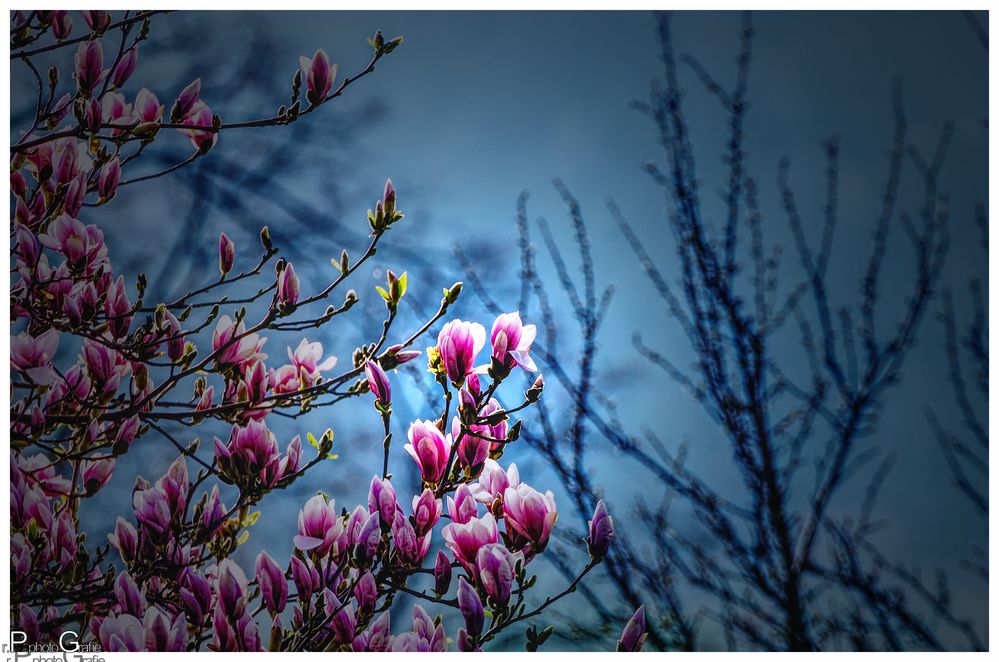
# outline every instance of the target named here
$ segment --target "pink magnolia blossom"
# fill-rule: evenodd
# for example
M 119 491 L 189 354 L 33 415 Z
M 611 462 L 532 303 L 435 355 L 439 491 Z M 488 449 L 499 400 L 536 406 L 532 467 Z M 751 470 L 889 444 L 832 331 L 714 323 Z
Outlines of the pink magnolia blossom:
M 519 472 L 516 465 L 512 463 L 506 471 L 493 459 L 487 459 L 484 463 L 483 469 L 477 483 L 470 484 L 470 489 L 476 500 L 488 505 L 498 498 L 502 499 L 505 490 L 509 487 L 515 487 L 520 484 Z
M 396 492 L 392 485 L 390 480 L 381 478 L 375 474 L 370 483 L 368 497 L 368 508 L 369 512 L 378 512 L 382 520 L 386 522 L 393 522 L 398 508 Z
M 111 16 L 107 11 L 97 10 L 87 10 L 83 12 L 84 18 L 88 25 L 94 32 L 102 33 L 111 25 Z
M 107 163 L 101 169 L 98 181 L 98 190 L 101 200 L 107 201 L 113 198 L 120 180 L 121 171 L 119 158 L 115 157 Z
M 334 356 L 330 356 L 321 361 L 323 354 L 323 345 L 318 342 L 310 342 L 303 337 L 293 353 L 288 347 L 288 354 L 290 361 L 302 379 L 303 384 L 310 387 L 321 379 L 321 373 L 331 370 L 337 365 L 338 359 Z
M 297 303 L 300 292 L 300 282 L 295 272 L 293 263 L 287 263 L 278 276 L 277 285 L 277 293 L 278 301 L 287 306 L 293 306 Z
M 466 631 L 474 637 L 481 634 L 485 619 L 484 610 L 481 600 L 478 594 L 472 586 L 468 583 L 464 577 L 459 577 L 458 584 L 457 597 L 458 605 L 464 619 Z
M 462 484 L 456 489 L 454 497 L 448 496 L 447 499 L 449 515 L 453 521 L 462 524 L 466 523 L 478 515 L 478 511 L 477 504 L 468 485 Z
M 171 117 L 179 119 L 187 117 L 195 109 L 195 105 L 199 99 L 201 84 L 201 78 L 199 77 L 186 86 L 179 95 L 171 111 Z
M 605 558 L 615 534 L 613 521 L 607 510 L 603 500 L 597 502 L 592 518 L 589 523 L 589 529 L 588 546 L 591 557 L 595 559 Z
M 93 494 L 97 492 L 105 486 L 112 475 L 116 462 L 114 457 L 95 460 L 86 460 L 81 465 L 84 488 L 88 494 Z
M 142 88 L 137 94 L 133 103 L 133 116 L 135 120 L 140 123 L 158 123 L 162 117 L 164 108 L 160 103 L 156 95 L 146 88 Z
M 86 226 L 78 220 L 64 213 L 50 224 L 45 233 L 39 235 L 40 242 L 47 247 L 57 251 L 67 258 L 70 267 L 82 268 L 90 271 L 100 263 L 106 263 L 107 253 L 102 231 L 93 226 Z
M 518 311 L 499 315 L 494 322 L 491 333 L 492 358 L 508 370 L 517 365 L 534 373 L 538 368 L 528 353 L 536 336 L 536 325 L 523 325 Z
M 376 360 L 370 360 L 365 363 L 364 369 L 366 378 L 370 391 L 375 397 L 376 403 L 385 406 L 391 405 L 391 386 L 387 375 Z
M 437 350 L 444 365 L 447 376 L 452 383 L 461 384 L 473 370 L 476 357 L 485 344 L 485 328 L 480 324 L 457 319 L 446 323 L 439 333 L 437 343 Z
M 451 443 L 437 427 L 433 422 L 426 420 L 418 420 L 410 425 L 408 432 L 409 443 L 403 447 L 413 458 L 419 467 L 423 481 L 430 485 L 437 485 L 444 477 L 451 448 Z
M 240 368 L 256 360 L 266 359 L 267 355 L 260 352 L 267 339 L 262 337 L 255 333 L 248 334 L 242 321 L 236 323 L 227 315 L 223 315 L 219 319 L 213 334 L 212 350 L 217 352 L 216 361 L 221 365 L 236 366 Z
M 414 524 L 417 535 L 422 535 L 430 531 L 440 519 L 442 511 L 442 505 L 441 500 L 437 498 L 431 489 L 427 488 L 419 495 L 413 497 L 412 503 Z
M 10 360 L 12 369 L 24 374 L 35 383 L 46 385 L 52 383 L 56 377 L 56 373 L 52 367 L 51 362 L 57 350 L 59 341 L 59 333 L 54 329 L 50 329 L 37 336 L 32 336 L 26 331 L 22 332 L 11 338 L 11 347 Z
M 476 556 L 477 579 L 492 604 L 501 607 L 509 602 L 517 561 L 523 562 L 523 556 L 520 552 L 514 553 L 501 544 L 489 544 L 480 548 Z
M 274 615 L 284 610 L 288 597 L 288 584 L 284 572 L 266 551 L 262 551 L 256 558 L 255 569 L 257 583 L 269 611 Z
M 219 605 L 227 616 L 237 620 L 245 611 L 247 602 L 248 580 L 240 566 L 227 557 L 218 564 L 218 572 L 216 582 L 216 593 L 218 597 Z
M 308 500 L 299 515 L 298 522 L 298 535 L 294 537 L 295 548 L 305 551 L 311 551 L 320 556 L 325 556 L 336 543 L 344 532 L 343 524 L 336 511 L 334 499 L 327 501 L 323 495 L 315 495 Z
M 647 637 L 644 606 L 642 604 L 629 620 L 623 630 L 617 645 L 617 652 L 636 652 L 640 651 Z
M 219 265 L 221 274 L 223 277 L 231 271 L 234 263 L 235 255 L 235 243 L 227 236 L 225 232 L 221 232 L 219 242 Z
M 214 116 L 210 107 L 203 100 L 197 100 L 182 123 L 190 128 L 181 129 L 181 132 L 187 136 L 198 153 L 205 153 L 215 145 L 218 139 L 218 132 L 201 127 L 214 127 Z
M 308 95 L 310 102 L 316 104 L 322 102 L 329 93 L 337 72 L 337 65 L 331 65 L 328 57 L 324 50 L 319 48 L 312 58 L 300 57 L 300 67 L 306 82 Z
M 112 89 L 117 89 L 122 87 L 131 76 L 136 67 L 138 58 L 138 50 L 137 46 L 133 46 L 125 51 L 111 75 L 111 85 Z
M 446 546 L 456 560 L 469 572 L 474 572 L 476 555 L 483 545 L 499 542 L 499 534 L 495 519 L 492 514 L 488 512 L 480 518 L 474 518 L 466 523 L 453 522 L 442 528 L 441 534 Z
M 509 487 L 504 491 L 503 506 L 504 520 L 507 525 L 507 532 L 519 534 L 530 544 L 530 550 L 532 554 L 540 553 L 547 546 L 551 531 L 557 519 L 557 509 L 552 492 L 548 491 L 543 495 L 526 483 L 521 483 L 515 487 Z
M 101 44 L 99 40 L 87 40 L 80 43 L 75 56 L 75 70 L 78 88 L 85 97 L 89 97 L 91 92 L 100 81 L 103 75 L 103 53 Z

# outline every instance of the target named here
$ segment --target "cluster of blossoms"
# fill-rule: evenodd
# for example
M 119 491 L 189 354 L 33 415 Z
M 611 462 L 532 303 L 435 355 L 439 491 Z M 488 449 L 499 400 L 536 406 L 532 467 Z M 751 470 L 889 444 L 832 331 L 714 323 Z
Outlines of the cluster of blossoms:
M 348 290 L 339 305 L 326 303 L 372 255 L 384 234 L 403 219 L 390 181 L 368 216 L 371 242 L 358 259 L 342 253 L 334 280 L 317 292 L 305 292 L 291 262 L 275 259 L 275 275 L 238 309 L 224 310 L 223 288 L 267 278 L 263 270 L 278 254 L 266 227 L 260 233 L 262 252 L 256 264 L 236 274 L 237 244 L 223 233 L 218 240 L 219 277 L 171 302 L 147 304 L 145 275 L 138 274 L 133 288 L 115 271 L 101 228 L 83 221 L 90 208 L 111 202 L 119 187 L 151 178 L 122 179 L 122 172 L 166 129 L 183 132 L 195 149 L 189 162 L 209 152 L 226 126 L 202 99 L 199 79 L 182 89 L 168 112 L 148 88 L 125 93 L 154 13 L 84 12 L 85 32 L 73 32 L 73 17 L 57 10 L 13 14 L 12 57 L 30 64 L 34 54 L 75 46 L 73 89 L 61 94 L 59 68 L 38 79 L 39 99 L 31 126 L 12 147 L 11 410 L 11 568 L 21 580 L 12 588 L 12 621 L 35 642 L 54 640 L 68 627 L 109 651 L 254 650 L 446 650 L 453 640 L 459 650 L 477 650 L 512 625 L 538 615 L 563 593 L 529 610 L 530 563 L 547 548 L 558 517 L 554 496 L 523 482 L 515 464 L 500 465 L 507 444 L 517 441 L 521 424 L 510 417 L 539 399 L 544 385 L 540 375 L 518 406 L 503 408 L 496 391 L 513 369 L 538 370 L 529 353 L 536 331 L 515 313 L 498 316 L 491 329 L 489 362 L 475 365 L 487 339 L 482 324 L 449 320 L 427 352 L 428 366 L 441 388 L 442 412 L 430 420 L 412 421 L 404 449 L 392 448 L 392 370 L 423 355 L 412 346 L 447 314 L 462 290 L 459 282 L 446 290 L 435 315 L 395 345 L 387 342 L 408 280 L 389 271 L 386 287 L 377 289 L 389 310 L 382 337 L 359 346 L 346 368 L 305 337 L 274 361 L 264 350 L 270 332 L 313 330 L 355 306 L 359 295 Z M 305 436 L 315 453 L 305 453 L 301 434 L 280 441 L 267 423 L 274 411 L 308 412 L 371 393 L 385 432 L 382 470 L 371 478 L 367 503 L 338 511 L 333 499 L 320 493 L 306 501 L 299 516 L 293 554 L 284 564 L 262 551 L 249 573 L 232 558 L 261 514 L 252 508 L 331 456 L 333 433 Z M 129 512 L 119 515 L 105 545 L 90 542 L 80 525 L 80 511 L 103 490 L 139 439 L 175 447 L 179 456 L 155 482 L 135 475 Z M 272 118 L 239 125 L 284 125 L 332 100 L 402 42 L 375 34 L 369 67 L 334 88 L 337 72 L 322 49 L 302 61 L 292 80 L 292 103 Z M 605 558 L 614 527 L 601 501 L 594 514 L 587 537 L 590 559 L 578 580 Z M 420 493 L 400 499 L 389 468 L 411 460 L 421 476 Z M 388 608 L 400 594 L 414 600 L 412 629 L 392 633 Z M 640 648 L 645 616 L 637 613 L 619 646 Z M 460 610 L 465 625 L 450 638 L 443 628 L 441 609 Z M 226 431 L 203 449 L 192 430 L 203 425 Z M 550 630 L 529 630 L 529 645 L 539 647 Z M 112 32 L 121 36 L 112 50 L 103 43 Z M 47 35 L 56 40 L 50 46 L 32 46 Z

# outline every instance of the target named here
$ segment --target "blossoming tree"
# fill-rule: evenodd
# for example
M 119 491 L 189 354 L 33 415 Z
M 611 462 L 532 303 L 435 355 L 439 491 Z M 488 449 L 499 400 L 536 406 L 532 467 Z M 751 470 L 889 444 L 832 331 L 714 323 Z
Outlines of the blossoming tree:
M 222 232 L 218 242 L 218 277 L 205 272 L 204 284 L 167 301 L 146 301 L 147 278 L 138 273 L 133 286 L 115 267 L 97 217 L 122 187 L 168 175 L 208 155 L 226 131 L 292 124 L 340 96 L 403 42 L 374 35 L 367 67 L 342 79 L 324 51 L 302 58 L 292 80 L 290 100 L 271 117 L 225 123 L 202 96 L 200 78 L 185 86 L 168 109 L 150 88 L 125 94 L 156 12 L 105 12 L 15 11 L 11 28 L 11 64 L 27 67 L 38 87 L 31 122 L 11 146 L 11 506 L 12 622 L 33 641 L 51 641 L 70 628 L 106 650 L 411 650 L 480 649 L 575 590 L 586 574 L 606 557 L 615 530 L 603 502 L 598 503 L 585 538 L 590 558 L 563 592 L 535 598 L 532 563 L 545 549 L 559 516 L 552 492 L 537 489 L 501 458 L 522 431 L 518 413 L 537 402 L 545 386 L 540 375 L 521 396 L 501 387 L 513 371 L 538 371 L 530 352 L 536 329 L 514 312 L 498 315 L 488 337 L 481 323 L 449 319 L 424 357 L 440 392 L 440 407 L 406 426 L 393 418 L 391 374 L 397 366 L 424 356 L 417 346 L 447 314 L 461 292 L 461 282 L 445 289 L 437 311 L 417 329 L 399 331 L 395 322 L 408 277 L 391 272 L 378 292 L 387 307 L 380 337 L 359 342 L 346 368 L 307 337 L 275 356 L 263 352 L 269 333 L 315 329 L 348 312 L 360 298 L 347 282 L 372 257 L 386 233 L 404 220 L 391 181 L 367 216 L 371 241 L 359 257 L 344 252 L 332 261 L 332 279 L 317 291 L 304 291 L 293 264 L 279 257 L 266 226 L 260 232 L 261 249 L 251 257 Z M 257 506 L 330 457 L 332 434 L 282 441 L 267 426 L 272 414 L 292 416 L 330 406 L 368 407 L 384 426 L 384 452 L 373 469 L 367 502 L 347 509 L 322 492 L 302 504 L 290 559 L 260 552 L 253 568 L 243 568 L 232 558 L 261 514 Z M 107 542 L 88 540 L 80 518 L 140 438 L 174 447 L 178 457 L 156 481 L 136 476 L 130 507 L 119 515 Z M 172 131 L 190 140 L 191 156 L 162 171 L 132 176 L 136 162 Z M 411 461 L 420 470 L 421 492 L 402 497 L 393 483 L 393 470 Z M 638 651 L 645 637 L 643 608 L 626 625 L 617 649 Z M 412 622 L 392 627 L 389 608 L 400 594 L 414 600 Z M 207 423 L 228 427 L 228 437 L 201 447 L 196 430 Z M 526 627 L 526 649 L 538 650 L 553 630 Z M 460 611 L 465 626 L 448 635 L 441 616 L 448 610 Z M 37 63 L 42 56 L 66 60 L 42 74 Z M 402 424 L 409 443 L 391 443 Z M 444 544 L 435 557 L 429 553 L 435 538 Z M 225 504 L 220 486 L 237 497 Z

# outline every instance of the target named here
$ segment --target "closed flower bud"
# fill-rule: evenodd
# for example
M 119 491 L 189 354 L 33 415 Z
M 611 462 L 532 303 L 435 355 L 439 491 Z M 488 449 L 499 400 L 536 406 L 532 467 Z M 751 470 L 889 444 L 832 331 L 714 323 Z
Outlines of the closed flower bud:
M 255 563 L 256 577 L 264 602 L 271 613 L 276 614 L 284 610 L 288 596 L 288 583 L 283 571 L 269 554 L 264 551 L 258 555 Z
M 111 76 L 111 85 L 113 89 L 121 88 L 127 81 L 133 73 L 137 65 L 138 49 L 136 45 L 125 51 L 114 70 Z
M 233 619 L 239 619 L 245 611 L 247 596 L 247 579 L 242 569 L 233 561 L 227 558 L 222 560 L 218 565 L 218 574 L 216 588 L 219 604 L 226 615 Z
M 594 559 L 598 560 L 605 557 L 615 534 L 612 517 L 607 512 L 604 502 L 600 499 L 596 506 L 592 518 L 589 523 L 589 536 L 587 541 L 590 555 Z
M 476 565 L 479 583 L 493 605 L 497 607 L 503 607 L 509 602 L 517 561 L 523 560 L 523 556 L 519 553 L 514 554 L 501 544 L 488 544 L 479 549 L 476 558 Z
M 120 162 L 117 156 L 103 166 L 100 172 L 98 183 L 98 192 L 101 200 L 106 201 L 113 198 L 120 180 Z
M 235 256 L 235 243 L 222 231 L 219 241 L 219 266 L 221 274 L 224 277 L 232 270 Z
M 363 614 L 369 614 L 373 613 L 376 603 L 378 595 L 378 589 L 376 581 L 370 571 L 365 571 L 355 585 L 353 592 L 358 604 L 358 611 Z
M 636 652 L 640 651 L 647 637 L 644 605 L 641 605 L 625 626 L 617 643 L 617 652 Z
M 386 406 L 391 405 L 391 387 L 388 377 L 377 361 L 373 360 L 369 360 L 365 365 L 365 374 L 369 388 L 374 395 L 376 403 Z
M 466 581 L 464 577 L 459 577 L 457 597 L 459 608 L 465 621 L 467 631 L 473 636 L 477 636 L 481 633 L 484 621 L 484 609 L 480 598 L 472 586 Z
M 376 474 L 372 479 L 369 486 L 368 505 L 369 512 L 378 512 L 382 522 L 390 525 L 395 519 L 397 504 L 397 495 L 389 479 L 385 479 L 379 478 Z
M 286 306 L 294 306 L 298 301 L 300 290 L 300 283 L 293 266 L 289 261 L 281 272 L 278 277 L 277 289 L 278 301 Z
M 437 498 L 431 489 L 427 488 L 419 495 L 413 498 L 413 519 L 415 523 L 414 527 L 418 536 L 422 536 L 431 531 L 440 518 L 442 510 L 442 505 L 441 500 Z
M 300 66 L 307 83 L 307 96 L 310 103 L 315 104 L 321 103 L 327 97 L 337 72 L 337 65 L 331 65 L 328 57 L 324 50 L 318 49 L 312 58 L 300 57 Z
M 447 593 L 451 584 L 452 574 L 451 562 L 442 549 L 437 555 L 434 568 L 435 588 L 435 592 L 439 595 L 443 595 Z

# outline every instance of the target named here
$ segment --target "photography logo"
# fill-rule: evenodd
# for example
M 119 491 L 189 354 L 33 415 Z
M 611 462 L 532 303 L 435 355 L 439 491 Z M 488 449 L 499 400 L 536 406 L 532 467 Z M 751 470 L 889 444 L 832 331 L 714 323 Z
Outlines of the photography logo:
M 7 662 L 104 662 L 105 658 L 100 655 L 103 651 L 99 643 L 92 642 L 82 643 L 78 633 L 71 630 L 63 631 L 55 641 L 43 642 L 30 641 L 27 633 L 17 630 L 12 630 L 7 642 L 2 645 L 4 656 Z

